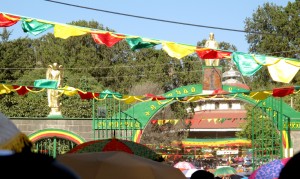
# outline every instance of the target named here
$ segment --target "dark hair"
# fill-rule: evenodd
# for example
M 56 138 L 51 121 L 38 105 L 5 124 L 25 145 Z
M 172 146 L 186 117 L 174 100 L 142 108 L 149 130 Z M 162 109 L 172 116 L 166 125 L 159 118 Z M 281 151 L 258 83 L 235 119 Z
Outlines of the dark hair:
M 291 158 L 289 160 L 285 165 L 281 171 L 278 179 L 294 178 L 298 178 L 296 177 L 299 176 L 300 160 L 300 152 L 296 154 Z
M 191 175 L 190 179 L 200 179 L 198 178 L 205 179 L 214 179 L 214 174 L 208 171 L 204 170 L 198 170 L 196 171 Z

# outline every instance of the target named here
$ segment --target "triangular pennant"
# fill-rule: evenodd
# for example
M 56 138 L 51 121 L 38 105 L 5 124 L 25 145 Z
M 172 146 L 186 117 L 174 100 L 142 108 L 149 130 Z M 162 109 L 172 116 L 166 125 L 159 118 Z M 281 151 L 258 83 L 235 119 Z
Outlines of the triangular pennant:
M 14 88 L 12 88 L 14 87 L 10 85 L 0 84 L 0 94 L 6 94 L 11 93 Z
M 79 93 L 77 92 L 78 90 L 77 89 L 73 87 L 65 86 L 63 89 L 62 87 L 63 93 L 64 94 L 68 96 L 73 96 Z
M 13 85 L 13 87 L 19 95 L 24 95 L 28 93 L 30 91 L 28 90 L 32 90 L 34 88 L 32 87 L 21 86 Z
M 267 63 L 273 63 L 275 64 L 269 65 L 267 66 L 268 70 L 271 77 L 274 81 L 286 83 L 290 83 L 291 81 L 295 76 L 299 70 L 300 62 L 298 62 L 298 65 L 287 63 L 287 60 L 281 59 L 280 59 L 277 57 L 267 57 L 266 60 Z M 274 63 L 275 61 L 276 63 Z
M 253 56 L 254 55 L 244 53 L 242 52 L 233 52 L 232 54 L 232 58 L 239 70 L 244 76 L 251 76 L 255 74 L 256 72 L 262 68 L 262 64 L 257 63 Z M 258 58 L 257 55 L 256 58 Z
M 221 51 L 219 50 L 215 50 L 203 48 L 201 49 L 196 49 L 196 52 L 199 58 L 204 59 L 218 59 L 229 58 L 232 52 Z
M 144 48 L 149 48 L 157 45 L 158 43 L 151 42 L 145 41 L 143 41 L 143 39 L 139 37 L 135 38 L 126 38 L 126 42 L 127 42 L 131 49 L 132 50 L 134 50 Z
M 99 93 L 86 92 L 78 91 L 79 96 L 80 94 L 81 99 L 93 99 L 95 97 L 99 97 Z
M 72 36 L 78 36 L 82 35 L 87 34 L 87 31 L 82 28 L 74 27 L 75 26 L 65 25 L 55 24 L 54 29 L 54 36 L 58 38 L 66 39 Z
M 37 35 L 49 29 L 50 28 L 54 27 L 53 26 L 52 24 L 45 23 L 37 21 L 37 20 L 26 19 L 22 21 L 22 28 L 24 32 L 28 32 L 34 35 Z
M 39 80 L 35 80 L 34 83 L 34 87 L 39 88 L 55 89 L 57 89 L 58 83 L 58 81 L 56 80 L 40 79 Z
M 168 55 L 174 58 L 180 59 L 195 52 L 196 47 L 185 45 L 178 44 L 171 42 L 163 42 L 162 45 L 162 49 L 168 53 Z
M 125 38 L 125 36 L 124 35 L 120 35 L 109 33 L 111 32 L 108 32 L 104 33 L 91 33 L 93 40 L 94 38 L 95 43 L 99 44 L 103 44 L 107 46 L 107 47 L 111 47 L 117 43 L 118 42 Z
M 267 98 L 272 95 L 272 92 L 268 91 L 262 91 L 258 92 L 251 92 L 249 95 L 250 97 L 256 100 L 263 100 Z
M 282 97 L 286 96 L 290 94 L 293 94 L 294 90 L 294 87 L 284 87 L 282 88 L 274 88 L 273 91 L 273 96 L 276 97 Z
M 7 15 L 7 14 L 0 13 L 0 27 L 9 27 L 17 23 L 20 19 L 20 17 L 11 15 Z

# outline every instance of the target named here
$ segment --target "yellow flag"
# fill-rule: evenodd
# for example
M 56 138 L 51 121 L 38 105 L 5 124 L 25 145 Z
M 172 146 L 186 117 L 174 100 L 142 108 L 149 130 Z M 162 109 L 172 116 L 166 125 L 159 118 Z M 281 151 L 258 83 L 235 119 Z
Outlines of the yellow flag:
M 87 34 L 87 31 L 81 28 L 79 28 L 67 25 L 63 25 L 55 24 L 54 29 L 54 36 L 59 38 L 66 39 L 72 36 L 78 36 L 82 35 Z
M 275 81 L 279 82 L 288 83 L 292 80 L 299 70 L 299 67 L 300 63 L 299 61 L 297 65 L 296 62 L 290 63 L 286 63 L 288 62 L 284 59 L 282 59 L 276 63 L 272 65 L 268 66 L 268 70 L 272 79 Z M 271 63 L 278 60 L 278 58 L 272 57 L 267 57 L 266 59 L 267 65 L 268 63 L 273 64 Z
M 0 94 L 7 94 L 11 92 L 13 91 L 11 90 L 14 90 L 12 86 L 10 85 L 8 85 L 0 84 Z
M 183 45 L 171 42 L 163 42 L 162 45 L 162 49 L 167 52 L 169 56 L 179 59 L 180 59 L 195 52 L 196 47 L 194 46 Z
M 251 92 L 249 96 L 254 99 L 257 100 L 263 100 L 267 98 L 271 95 L 272 95 L 272 92 L 268 91 L 261 91 L 259 92 Z
M 122 101 L 123 99 L 126 104 L 131 104 L 137 102 L 137 98 L 136 100 L 135 96 L 124 95 L 122 99 Z
M 68 96 L 73 96 L 77 94 L 78 94 L 78 90 L 77 89 L 73 87 L 65 86 L 63 89 L 62 87 L 63 93 L 64 94 Z

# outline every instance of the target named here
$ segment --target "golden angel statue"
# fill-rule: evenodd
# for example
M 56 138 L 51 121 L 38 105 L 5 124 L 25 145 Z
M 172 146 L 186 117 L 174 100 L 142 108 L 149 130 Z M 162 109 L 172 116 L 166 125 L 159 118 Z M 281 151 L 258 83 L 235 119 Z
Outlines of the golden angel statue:
M 205 47 L 212 49 L 217 49 L 219 48 L 219 44 L 218 43 L 215 39 L 214 37 L 214 33 L 210 33 L 209 35 L 209 39 L 207 41 L 206 40 Z M 208 66 L 219 66 L 219 60 L 221 59 L 205 59 L 205 65 Z
M 61 115 L 60 108 L 61 103 L 59 101 L 59 91 L 57 90 L 51 89 L 47 89 L 48 101 L 48 105 L 51 109 L 50 115 Z M 63 74 L 62 67 L 62 65 L 58 65 L 57 63 L 53 63 L 52 65 L 49 65 L 46 73 L 46 79 L 51 80 L 56 80 L 57 82 L 57 88 L 61 87 Z

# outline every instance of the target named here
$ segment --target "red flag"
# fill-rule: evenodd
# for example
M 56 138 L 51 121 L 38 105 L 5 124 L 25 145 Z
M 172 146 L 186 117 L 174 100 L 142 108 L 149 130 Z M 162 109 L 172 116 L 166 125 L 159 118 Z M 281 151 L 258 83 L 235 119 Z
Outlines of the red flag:
M 0 27 L 8 27 L 13 25 L 17 23 L 20 19 L 21 18 L 16 16 L 10 15 L 8 15 L 0 13 Z
M 157 96 L 149 93 L 144 95 L 146 96 L 144 97 L 148 98 L 152 98 L 152 101 L 157 100 L 165 100 L 166 98 L 162 96 Z
M 217 89 L 213 91 L 212 95 L 220 95 L 229 94 L 229 92 L 222 89 Z
M 219 51 L 220 50 L 204 49 L 196 49 L 196 52 L 199 58 L 204 59 L 221 59 L 227 57 L 229 57 L 231 54 L 231 52 Z
M 78 91 L 79 95 L 80 95 L 81 99 L 93 99 L 95 97 L 99 97 L 99 93 L 85 92 Z
M 119 35 L 113 34 L 109 32 L 105 33 L 91 33 L 92 36 L 95 42 L 95 43 L 100 44 L 104 44 L 108 47 L 111 47 L 118 42 L 125 38 L 125 36 L 123 35 Z
M 159 120 L 151 120 L 151 124 L 156 124 L 158 121 Z
M 273 96 L 276 97 L 282 97 L 286 96 L 290 94 L 293 94 L 294 90 L 294 87 L 284 87 L 282 88 L 274 88 L 273 91 Z
M 31 91 L 33 89 L 33 87 L 20 86 L 16 85 L 12 85 L 13 87 L 19 95 L 24 95 L 28 93 L 30 89 Z

